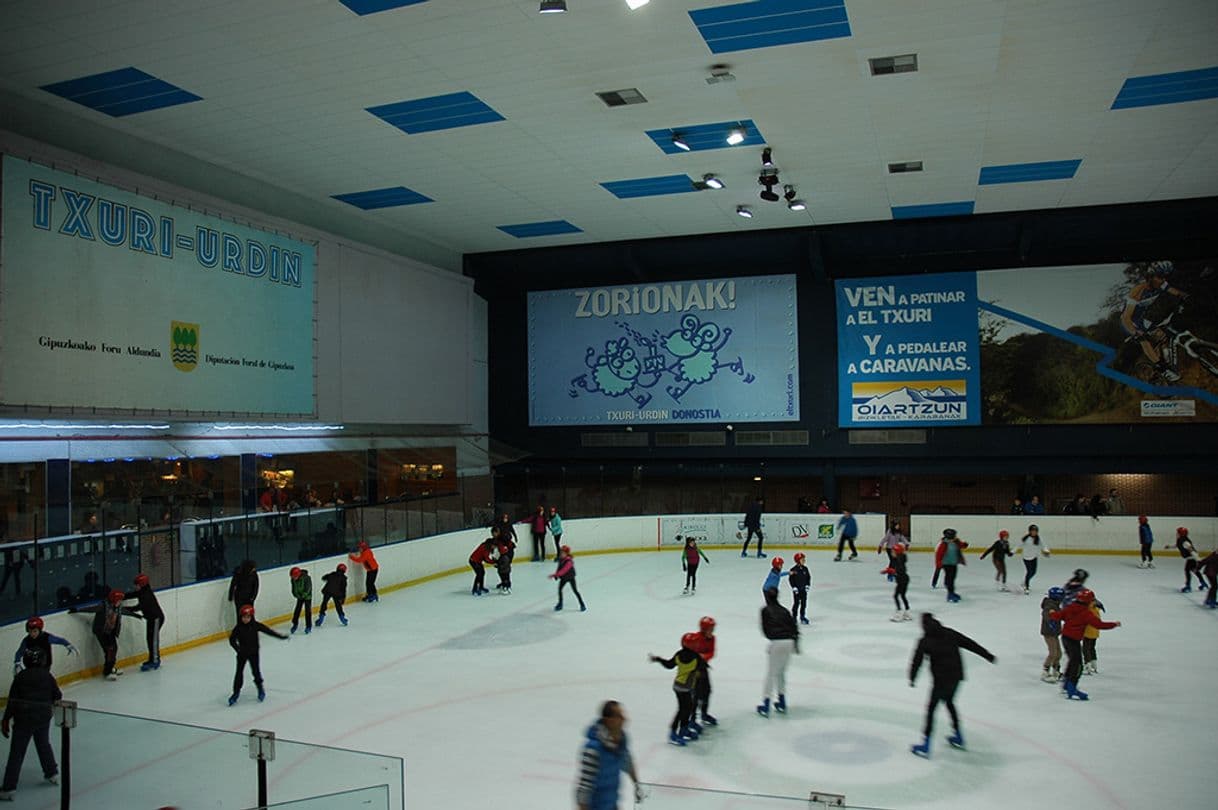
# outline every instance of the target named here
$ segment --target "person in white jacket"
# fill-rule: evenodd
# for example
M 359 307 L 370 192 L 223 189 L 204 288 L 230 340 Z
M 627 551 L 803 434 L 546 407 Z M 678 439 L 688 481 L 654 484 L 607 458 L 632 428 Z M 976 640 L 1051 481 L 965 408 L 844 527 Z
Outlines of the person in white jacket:
M 1036 574 L 1038 565 L 1038 561 L 1041 556 L 1050 557 L 1050 550 L 1040 534 L 1037 524 L 1031 524 L 1021 542 L 1021 552 L 1026 571 L 1023 586 L 1023 591 L 1025 595 L 1029 593 L 1030 583 Z

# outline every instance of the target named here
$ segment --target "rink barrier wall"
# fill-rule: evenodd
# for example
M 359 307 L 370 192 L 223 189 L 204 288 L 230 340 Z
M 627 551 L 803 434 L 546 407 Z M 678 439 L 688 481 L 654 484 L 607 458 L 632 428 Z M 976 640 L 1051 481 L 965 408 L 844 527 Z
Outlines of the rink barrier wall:
M 1136 516 L 1112 516 L 1093 521 L 1089 517 L 917 515 L 912 518 L 913 552 L 930 552 L 946 526 L 954 527 L 971 546 L 967 553 L 978 556 L 996 538 L 999 528 L 1006 528 L 1017 543 L 1029 522 L 1037 522 L 1052 552 L 1137 554 Z M 571 546 L 575 555 L 680 550 L 685 536 L 694 536 L 702 547 L 721 549 L 741 547 L 744 533 L 740 517 L 732 515 L 678 515 L 574 519 L 564 521 L 563 543 Z M 374 547 L 380 567 L 377 590 L 383 595 L 437 579 L 469 572 L 468 555 L 488 534 L 485 529 L 472 529 Z M 227 600 L 228 578 L 158 590 L 157 595 L 167 619 L 161 635 L 162 658 L 209 643 L 226 640 L 235 620 L 235 607 Z M 45 615 L 46 630 L 69 640 L 81 653 L 70 657 L 62 647 L 53 648 L 55 675 L 62 685 L 101 674 L 102 654 L 91 632 L 92 613 L 71 615 L 60 611 Z M 835 551 L 839 515 L 768 514 L 762 519 L 766 550 Z M 259 620 L 272 626 L 289 624 L 295 602 L 290 593 L 289 564 L 260 572 L 260 593 L 256 605 Z M 1176 526 L 1187 525 L 1198 549 L 1205 552 L 1218 546 L 1218 519 L 1154 516 L 1150 522 L 1156 533 L 1156 554 L 1169 554 L 1163 546 L 1174 542 Z M 363 597 L 363 569 L 342 555 L 294 564 L 309 572 L 314 582 L 314 615 L 320 606 L 321 576 L 345 561 L 348 565 L 349 606 Z M 146 658 L 143 621 L 125 616 L 119 642 L 119 666 L 129 672 L 121 679 L 138 678 L 138 667 Z M 872 555 L 887 527 L 886 515 L 858 514 L 858 550 Z M 0 627 L 0 651 L 11 658 L 24 634 L 24 621 Z M 532 555 L 531 537 L 526 526 L 517 524 L 517 561 L 525 564 Z M 7 693 L 13 669 L 0 666 L 2 695 Z M 553 557 L 554 539 L 547 535 L 547 555 Z M 755 554 L 755 540 L 748 553 Z

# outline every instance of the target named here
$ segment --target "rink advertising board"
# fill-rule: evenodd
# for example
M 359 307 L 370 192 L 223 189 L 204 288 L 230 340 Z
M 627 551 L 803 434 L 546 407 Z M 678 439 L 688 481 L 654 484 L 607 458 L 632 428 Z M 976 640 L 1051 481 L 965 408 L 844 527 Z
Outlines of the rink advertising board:
M 663 423 L 733 423 L 799 420 L 798 334 L 795 275 L 780 275 L 534 292 L 528 295 L 529 423 L 534 426 Z
M 315 249 L 312 245 L 5 155 L 3 162 L 3 232 L 0 286 L 0 402 L 7 405 L 161 410 L 186 414 L 224 412 L 246 415 L 311 415 L 315 414 L 313 333 Z

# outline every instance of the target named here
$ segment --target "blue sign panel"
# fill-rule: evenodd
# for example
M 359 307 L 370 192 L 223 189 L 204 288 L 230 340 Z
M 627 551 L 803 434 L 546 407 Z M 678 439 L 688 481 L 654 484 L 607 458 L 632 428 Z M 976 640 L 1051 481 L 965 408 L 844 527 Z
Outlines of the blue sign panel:
M 836 281 L 839 381 L 839 425 L 843 427 L 877 427 L 970 425 L 980 424 L 980 376 L 977 289 L 975 273 L 957 273 Z
M 535 292 L 528 297 L 529 399 L 531 426 L 660 423 L 708 423 L 798 421 L 798 334 L 795 275 L 783 275 Z

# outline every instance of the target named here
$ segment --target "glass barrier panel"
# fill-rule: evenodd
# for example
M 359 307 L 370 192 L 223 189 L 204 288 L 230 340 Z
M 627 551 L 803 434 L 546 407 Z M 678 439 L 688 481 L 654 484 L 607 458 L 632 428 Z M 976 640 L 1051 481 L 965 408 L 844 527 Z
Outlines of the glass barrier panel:
M 390 810 L 388 785 L 381 785 L 373 787 L 336 793 L 288 802 L 267 804 L 261 807 L 251 806 L 244 810 Z
M 268 766 L 271 788 L 268 798 L 273 801 L 304 798 L 322 794 L 372 786 L 388 786 L 388 807 L 394 810 L 401 810 L 404 800 L 404 762 L 399 758 L 352 750 L 277 739 L 275 743 L 275 761 Z

